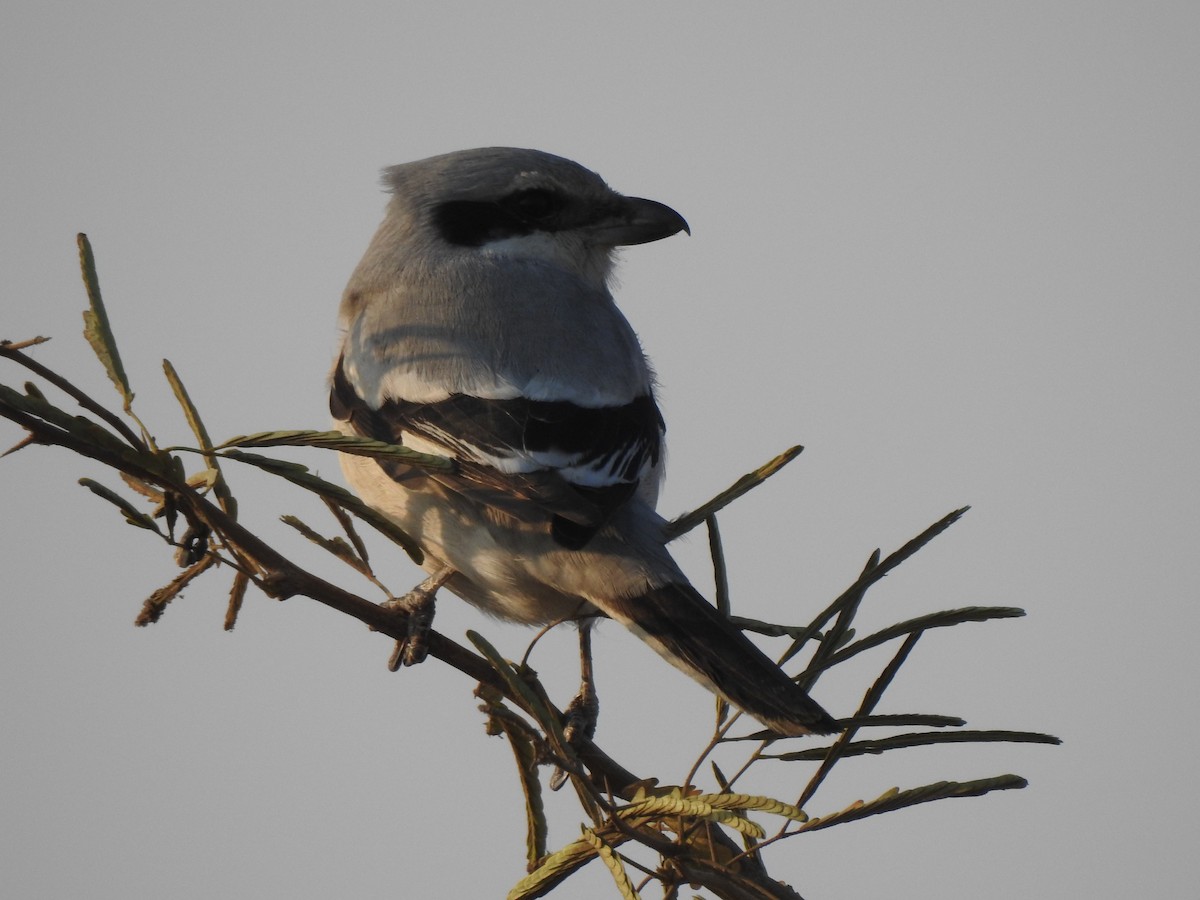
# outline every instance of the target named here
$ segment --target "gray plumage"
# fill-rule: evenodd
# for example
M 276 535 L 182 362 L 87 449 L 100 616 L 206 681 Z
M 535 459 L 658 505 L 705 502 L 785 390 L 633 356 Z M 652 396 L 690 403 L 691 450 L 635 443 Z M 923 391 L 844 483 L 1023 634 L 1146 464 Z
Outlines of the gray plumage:
M 601 612 L 629 627 L 674 665 L 777 731 L 788 734 L 832 731 L 832 719 L 691 587 L 664 547 L 663 520 L 653 511 L 662 474 L 662 421 L 653 398 L 652 374 L 636 336 L 608 291 L 615 247 L 657 240 L 688 228 L 682 216 L 660 203 L 617 195 L 599 176 L 571 161 L 534 150 L 490 148 L 448 154 L 387 169 L 385 179 L 392 195 L 387 214 L 347 287 L 341 307 L 342 346 L 334 369 L 331 408 L 340 428 L 454 458 L 456 471 L 437 475 L 356 456 L 342 456 L 344 471 L 358 494 L 420 540 L 429 572 L 450 571 L 448 589 L 496 616 L 536 624 Z

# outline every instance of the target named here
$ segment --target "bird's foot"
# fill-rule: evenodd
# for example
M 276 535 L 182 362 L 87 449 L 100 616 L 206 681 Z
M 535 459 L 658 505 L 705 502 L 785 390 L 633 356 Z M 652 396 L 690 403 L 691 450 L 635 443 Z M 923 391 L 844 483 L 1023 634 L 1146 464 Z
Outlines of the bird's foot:
M 439 570 L 401 597 L 391 599 L 381 604 L 385 608 L 395 611 L 406 618 L 407 634 L 398 640 L 388 664 L 390 671 L 397 671 L 401 665 L 408 666 L 419 664 L 426 658 L 428 651 L 428 635 L 434 618 L 436 593 L 455 572 L 448 567 Z
M 589 682 L 585 682 L 576 696 L 568 705 L 564 711 L 564 721 L 563 736 L 567 743 L 576 748 L 583 740 L 589 740 L 594 736 L 598 721 L 599 701 L 593 685 Z M 551 789 L 557 791 L 566 783 L 570 773 L 557 766 L 549 781 Z
M 590 684 L 584 684 L 580 691 L 565 708 L 564 738 L 573 745 L 582 737 L 590 740 L 594 736 L 598 721 L 599 707 L 598 695 Z

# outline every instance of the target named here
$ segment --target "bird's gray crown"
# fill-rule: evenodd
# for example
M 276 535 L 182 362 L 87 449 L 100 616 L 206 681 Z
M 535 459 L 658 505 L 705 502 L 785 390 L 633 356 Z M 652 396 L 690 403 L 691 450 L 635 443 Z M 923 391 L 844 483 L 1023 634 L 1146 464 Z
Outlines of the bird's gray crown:
M 602 198 L 614 194 L 599 175 L 571 160 L 538 150 L 506 147 L 490 147 L 457 151 L 390 167 L 384 170 L 384 183 L 395 195 L 426 203 L 453 200 L 483 200 L 496 199 L 520 190 L 533 188 L 556 189 L 572 196 Z

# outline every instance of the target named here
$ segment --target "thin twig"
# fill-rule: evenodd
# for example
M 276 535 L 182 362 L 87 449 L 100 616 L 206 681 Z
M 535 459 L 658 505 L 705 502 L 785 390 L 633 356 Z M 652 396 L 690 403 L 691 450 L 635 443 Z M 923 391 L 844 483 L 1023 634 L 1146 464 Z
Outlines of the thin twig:
M 79 389 L 75 385 L 22 352 L 17 348 L 31 344 L 27 341 L 19 344 L 0 342 L 0 355 L 10 358 L 72 397 L 82 408 L 95 415 L 116 431 L 132 446 L 141 451 L 148 450 L 147 446 L 136 433 L 129 428 L 120 418 Z
M 855 716 L 864 716 L 870 714 L 920 638 L 923 633 L 918 631 L 910 634 L 864 696 Z M 830 748 L 826 757 L 796 802 L 796 806 L 802 808 L 814 794 L 840 757 L 842 749 L 848 744 L 858 730 L 854 726 L 844 730 Z

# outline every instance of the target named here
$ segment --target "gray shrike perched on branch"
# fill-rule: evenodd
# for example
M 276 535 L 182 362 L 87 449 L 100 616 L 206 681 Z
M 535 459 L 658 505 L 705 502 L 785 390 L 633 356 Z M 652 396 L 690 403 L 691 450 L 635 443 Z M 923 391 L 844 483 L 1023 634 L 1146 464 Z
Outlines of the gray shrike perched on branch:
M 497 617 L 533 624 L 580 618 L 586 686 L 571 711 L 595 714 L 587 651 L 588 617 L 601 613 L 622 623 L 678 668 L 721 697 L 782 734 L 829 733 L 837 728 L 829 715 L 692 587 L 665 549 L 664 521 L 653 511 L 663 471 L 664 424 L 653 395 L 653 377 L 638 340 L 607 289 L 616 247 L 656 241 L 689 229 L 681 215 L 661 203 L 617 194 L 596 174 L 567 159 L 528 149 L 488 148 L 451 153 L 386 169 L 385 182 L 393 194 L 386 215 L 344 293 L 339 315 L 343 339 L 332 377 L 331 410 L 341 430 L 451 458 L 452 472 L 424 470 L 399 461 L 342 455 L 344 473 L 360 496 L 420 542 L 431 578 L 402 601 L 431 615 L 432 593 L 442 586 Z

